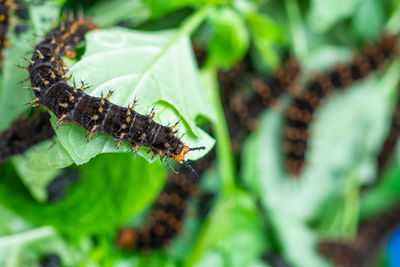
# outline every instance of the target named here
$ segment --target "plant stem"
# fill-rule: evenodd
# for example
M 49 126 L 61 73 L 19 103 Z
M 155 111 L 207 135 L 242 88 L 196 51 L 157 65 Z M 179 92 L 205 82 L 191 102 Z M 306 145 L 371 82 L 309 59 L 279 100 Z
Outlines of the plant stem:
M 219 177 L 221 177 L 222 183 L 222 194 L 228 194 L 233 192 L 236 187 L 235 180 L 235 171 L 234 162 L 232 154 L 230 140 L 226 121 L 224 112 L 221 103 L 218 83 L 217 78 L 217 72 L 216 67 L 212 66 L 210 67 L 206 67 L 202 72 L 203 80 L 208 84 L 204 84 L 207 89 L 213 105 L 215 107 L 217 116 L 217 121 L 213 123 L 212 127 L 215 135 Z
M 217 119 L 212 125 L 216 140 L 216 145 L 218 168 L 218 176 L 221 177 L 222 185 L 222 192 L 217 201 L 215 206 L 206 220 L 186 262 L 185 266 L 193 266 L 203 254 L 205 250 L 215 243 L 222 231 L 221 227 L 229 223 L 227 219 L 227 211 L 231 202 L 233 194 L 237 188 L 235 182 L 235 170 L 228 130 L 223 109 L 221 103 L 218 83 L 217 78 L 217 70 L 214 63 L 209 61 L 202 71 L 202 78 L 209 97 L 216 111 Z M 180 35 L 190 35 L 199 26 L 206 16 L 211 7 L 205 6 L 185 21 L 180 29 Z
M 206 5 L 196 11 L 193 15 L 184 20 L 179 30 L 180 33 L 179 36 L 186 35 L 190 36 L 200 25 L 204 20 L 213 6 L 211 5 Z
M 298 4 L 297 0 L 285 0 L 285 5 L 291 32 L 292 44 L 294 48 L 294 53 L 297 58 L 301 58 L 307 53 L 308 47 L 306 36 L 304 30 L 301 14 Z
M 38 239 L 53 235 L 56 233 L 53 229 L 53 228 L 47 226 L 45 227 L 37 228 L 26 232 L 14 234 L 9 236 L 5 236 L 0 238 L 0 247 L 9 247 L 15 245 L 21 245 L 28 242 Z
M 385 31 L 391 32 L 397 34 L 400 30 L 400 2 L 398 2 L 393 8 L 393 12 L 389 20 L 384 27 Z
M 223 230 L 227 228 L 227 224 L 229 224 L 229 212 L 235 203 L 234 194 L 238 188 L 235 182 L 235 170 L 226 120 L 221 103 L 217 78 L 217 71 L 215 65 L 209 62 L 208 66 L 203 69 L 202 74 L 204 85 L 207 90 L 214 107 L 216 108 L 217 117 L 217 121 L 213 123 L 212 127 L 216 138 L 216 144 L 218 168 L 218 176 L 221 177 L 222 185 L 222 191 L 216 203 L 209 216 L 204 223 L 202 228 L 187 260 L 186 266 L 192 266 L 196 263 L 203 253 L 217 241 L 219 236 L 223 234 Z

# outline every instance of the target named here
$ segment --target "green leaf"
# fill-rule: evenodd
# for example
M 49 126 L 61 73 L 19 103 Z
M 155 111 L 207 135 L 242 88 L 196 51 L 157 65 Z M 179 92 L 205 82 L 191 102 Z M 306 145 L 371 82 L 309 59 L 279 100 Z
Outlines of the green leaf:
M 103 27 L 107 27 L 113 26 L 118 23 L 122 21 L 129 21 L 131 25 L 138 25 L 149 19 L 151 15 L 151 11 L 149 7 L 142 1 L 133 1 L 119 0 L 109 1 L 105 0 L 97 3 L 90 8 L 88 12 L 88 16 L 93 18 L 94 22 L 99 25 Z
M 166 14 L 181 8 L 187 7 L 191 7 L 194 8 L 203 5 L 208 5 L 227 4 L 231 1 L 229 0 L 166 0 L 162 1 L 154 0 L 143 0 L 144 3 L 150 8 L 152 16 L 152 18 L 158 18 Z
M 213 29 L 213 33 L 208 47 L 209 53 L 209 59 L 217 65 L 227 69 L 234 65 L 244 57 L 248 49 L 249 43 L 249 35 L 243 18 L 235 11 L 227 7 L 224 7 L 215 9 L 210 13 L 208 21 L 209 21 Z
M 381 1 L 371 0 L 366 0 L 368 1 L 363 1 L 354 18 L 352 23 L 356 33 L 360 35 L 364 39 L 372 39 L 377 37 L 382 29 L 384 23 L 384 19 L 385 15 Z
M 319 228 L 319 232 L 325 237 L 341 238 L 350 239 L 356 235 L 359 221 L 359 178 L 350 175 L 349 180 L 343 193 L 340 197 L 331 198 L 327 200 L 327 205 L 323 207 L 323 211 Z
M 15 246 L 20 246 L 26 243 L 36 239 L 45 237 L 50 236 L 55 234 L 55 230 L 50 227 L 44 227 L 42 228 L 36 229 L 19 234 L 9 235 L 0 237 L 0 247 Z
M 199 81 L 190 46 L 189 37 L 178 31 L 169 31 L 150 33 L 116 28 L 109 30 L 101 30 L 92 32 L 87 35 L 87 49 L 81 60 L 69 70 L 74 79 L 78 81 L 82 80 L 91 86 L 86 92 L 96 97 L 111 90 L 115 90 L 110 100 L 114 103 L 123 106 L 131 105 L 135 98 L 139 101 L 135 110 L 142 114 L 147 113 L 155 106 L 156 116 L 155 120 L 163 125 L 172 124 L 179 119 L 183 122 L 178 129 L 178 134 L 186 133 L 182 140 L 190 147 L 205 146 L 206 151 L 194 151 L 188 154 L 187 159 L 197 159 L 209 151 L 213 146 L 214 142 L 212 138 L 195 125 L 195 119 L 199 116 L 215 119 L 215 111 L 206 98 Z M 58 139 L 76 164 L 83 164 L 100 153 L 113 152 L 127 152 L 131 150 L 129 146 L 125 141 L 118 150 L 114 140 L 108 135 L 98 134 L 88 142 L 83 128 L 72 124 L 68 124 L 56 130 Z M 139 155 L 151 160 L 146 148 L 139 149 Z
M 296 266 L 319 267 L 327 267 L 331 265 L 317 253 L 316 248 L 318 241 L 318 237 L 314 231 L 304 224 L 300 223 L 291 217 L 274 210 L 269 213 L 271 220 L 274 225 L 274 228 L 283 251 L 282 256 L 290 262 L 296 264 Z
M 253 12 L 248 14 L 247 13 L 247 18 L 249 26 L 251 30 L 253 40 L 257 49 L 265 62 L 272 68 L 277 67 L 280 62 L 279 56 L 273 48 L 274 44 L 281 44 L 285 42 L 285 36 L 282 29 L 268 16 Z
M 56 204 L 42 204 L 35 202 L 22 184 L 17 178 L 15 172 L 9 167 L 3 166 L 1 171 L 4 175 L 0 181 L 0 202 L 31 222 L 40 225 L 52 225 L 62 231 L 76 235 L 104 231 L 110 231 L 123 223 L 131 216 L 139 212 L 152 202 L 162 186 L 165 177 L 163 169 L 158 162 L 151 165 L 139 157 L 135 159 L 130 153 L 120 153 L 118 154 L 104 154 L 94 159 L 87 164 L 79 167 L 80 179 L 70 187 L 66 197 Z
M 261 0 L 232 0 L 231 2 L 235 9 L 239 11 L 241 14 L 245 15 L 250 13 L 255 12 L 259 9 L 262 4 L 265 4 L 265 1 Z
M 309 10 L 309 20 L 314 29 L 320 32 L 324 32 L 330 28 L 339 21 L 349 17 L 355 13 L 363 1 L 361 0 L 339 0 L 335 1 L 315 0 L 311 0 L 311 7 Z
M 24 105 L 28 102 L 33 99 L 33 94 L 21 84 L 19 82 L 28 77 L 28 72 L 17 67 L 15 64 L 28 65 L 21 57 L 23 56 L 30 57 L 29 55 L 32 51 L 32 44 L 39 40 L 38 36 L 42 36 L 56 24 L 59 14 L 59 10 L 58 6 L 51 2 L 47 2 L 40 5 L 31 5 L 30 10 L 30 19 L 28 22 L 29 29 L 17 36 L 14 29 L 17 24 L 12 24 L 9 29 L 7 35 L 12 47 L 4 49 L 3 56 L 3 63 L 2 74 L 0 78 L 0 130 L 5 129 L 11 122 L 22 114 L 30 106 Z
M 50 140 L 41 143 L 28 150 L 25 154 L 14 157 L 13 162 L 17 172 L 25 185 L 37 201 L 42 202 L 47 201 L 47 193 L 46 188 L 53 178 L 60 173 L 60 169 L 71 165 L 73 162 L 71 158 L 62 146 L 54 140 Z
M 285 35 L 281 27 L 268 16 L 263 14 L 253 12 L 248 14 L 247 15 L 247 20 L 249 24 L 253 37 L 258 39 L 269 40 L 270 42 L 279 43 L 281 44 L 285 42 Z
M 364 195 L 360 203 L 361 207 L 361 218 L 364 219 L 371 217 L 383 212 L 387 209 L 391 208 L 391 206 L 399 201 L 400 189 L 400 169 L 398 164 L 400 155 L 399 150 L 399 145 L 397 145 L 397 152 L 394 156 L 394 162 L 390 165 L 385 173 L 380 178 L 379 183 L 375 186 L 369 189 Z
M 302 61 L 302 67 L 304 68 L 303 72 L 308 73 L 319 72 L 331 69 L 334 62 L 345 62 L 352 57 L 352 53 L 351 49 L 339 46 L 323 45 L 309 52 L 306 57 Z
M 40 259 L 46 254 L 55 253 L 61 258 L 63 265 L 68 266 L 75 266 L 81 262 L 86 255 L 87 251 L 87 248 L 68 242 L 51 227 L 46 226 L 44 227 L 32 228 L 19 231 L 4 236 L 0 236 L 0 266 L 27 266 L 38 267 Z
M 212 214 L 205 223 L 209 225 L 207 231 L 200 232 L 199 239 L 204 240 L 206 242 L 202 248 L 205 251 L 192 250 L 192 254 L 189 258 L 188 265 L 201 266 L 248 266 L 258 260 L 267 247 L 266 239 L 257 208 L 251 196 L 244 192 L 237 191 L 228 197 L 224 197 L 219 200 Z M 201 256 L 197 262 L 197 256 Z
M 160 251 L 155 251 L 151 253 L 142 253 L 126 258 L 126 257 L 119 260 L 116 266 L 119 267 L 126 267 L 130 266 L 141 267 L 159 267 L 157 266 L 173 267 L 182 266 L 176 264 L 173 258 L 168 255 L 167 254 Z
M 11 233 L 28 229 L 30 226 L 29 224 L 14 213 L 4 207 L 4 206 L 0 205 L 0 236 L 6 235 Z

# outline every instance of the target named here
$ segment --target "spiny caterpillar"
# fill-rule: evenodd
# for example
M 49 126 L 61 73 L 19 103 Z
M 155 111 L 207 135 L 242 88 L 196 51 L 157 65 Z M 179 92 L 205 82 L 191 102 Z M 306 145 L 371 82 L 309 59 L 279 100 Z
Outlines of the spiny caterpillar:
M 155 122 L 153 109 L 148 115 L 142 115 L 134 111 L 136 101 L 129 107 L 121 107 L 110 102 L 111 91 L 104 97 L 99 98 L 88 95 L 83 91 L 87 88 L 83 85 L 79 88 L 75 85 L 69 86 L 65 77 L 66 69 L 61 58 L 64 56 L 72 58 L 75 56 L 74 49 L 78 42 L 82 41 L 86 32 L 98 28 L 90 20 L 70 18 L 59 27 L 52 30 L 40 44 L 36 46 L 28 67 L 31 83 L 30 89 L 34 91 L 36 97 L 31 103 L 35 106 L 40 104 L 46 107 L 56 115 L 58 119 L 57 124 L 60 125 L 67 122 L 78 124 L 88 130 L 89 139 L 97 132 L 108 134 L 116 139 L 118 148 L 122 141 L 129 141 L 132 151 L 136 152 L 139 146 L 149 147 L 151 152 L 158 154 L 160 158 L 169 157 L 178 162 L 184 162 L 185 154 L 190 151 L 204 149 L 204 147 L 188 148 L 175 134 L 174 128 L 177 124 L 170 127 L 163 126 Z
M 286 115 L 286 125 L 283 135 L 283 145 L 285 156 L 285 167 L 290 174 L 297 176 L 301 173 L 302 168 L 304 164 L 309 134 L 308 128 L 312 121 L 314 112 L 320 105 L 323 99 L 333 93 L 336 89 L 346 87 L 358 80 L 362 79 L 374 70 L 382 66 L 386 59 L 394 55 L 397 49 L 397 35 L 383 34 L 376 45 L 369 44 L 365 48 L 363 54 L 357 54 L 349 65 L 339 65 L 334 70 L 329 73 L 316 75 L 305 87 L 305 90 L 300 93 L 293 101 L 287 110 Z
M 171 172 L 162 193 L 158 197 L 152 210 L 143 227 L 139 230 L 128 228 L 124 228 L 120 229 L 117 239 L 117 245 L 125 249 L 134 250 L 148 251 L 161 248 L 167 246 L 176 235 L 178 234 L 182 227 L 182 221 L 186 210 L 189 197 L 193 195 L 197 189 L 196 184 L 197 178 L 191 178 L 192 173 L 186 173 L 182 172 L 177 174 Z
M 49 121 L 50 115 L 46 112 L 37 112 L 32 118 L 28 119 L 23 117 L 14 122 L 8 129 L 0 133 L 0 164 L 2 163 L 14 155 L 23 153 L 28 149 L 34 145 L 43 141 L 49 139 L 54 135 L 54 131 Z
M 372 266 L 382 245 L 390 236 L 394 231 L 400 227 L 400 206 L 398 202 L 397 205 L 391 209 L 367 221 L 360 226 L 357 236 L 353 242 L 333 241 L 324 240 L 319 243 L 318 248 L 319 253 L 327 258 L 338 266 L 345 267 L 363 267 Z
M 218 83 L 220 88 L 221 100 L 223 107 L 225 108 L 229 106 L 229 100 L 230 98 L 240 86 L 244 79 L 243 79 L 248 73 L 252 71 L 251 66 L 250 60 L 247 56 L 244 59 L 235 65 L 230 69 L 225 71 L 220 70 L 217 75 Z
M 9 46 L 9 43 L 7 39 L 7 33 L 9 25 L 11 20 L 10 11 L 16 9 L 17 6 L 14 4 L 12 0 L 0 0 L 0 69 L 2 68 L 3 60 L 3 50 L 4 48 Z

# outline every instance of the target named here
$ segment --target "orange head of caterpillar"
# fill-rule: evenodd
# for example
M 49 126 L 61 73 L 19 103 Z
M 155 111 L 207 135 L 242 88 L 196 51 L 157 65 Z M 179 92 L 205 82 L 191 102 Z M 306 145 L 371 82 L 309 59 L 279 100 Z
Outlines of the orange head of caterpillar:
M 205 148 L 204 146 L 200 147 L 189 148 L 188 146 L 184 145 L 183 146 L 179 153 L 172 156 L 173 159 L 177 162 L 183 162 L 184 160 L 185 154 L 189 152 L 189 151 L 200 150 L 204 150 Z
M 85 19 L 85 22 L 89 30 L 89 31 L 98 29 L 101 27 L 97 25 L 90 19 Z

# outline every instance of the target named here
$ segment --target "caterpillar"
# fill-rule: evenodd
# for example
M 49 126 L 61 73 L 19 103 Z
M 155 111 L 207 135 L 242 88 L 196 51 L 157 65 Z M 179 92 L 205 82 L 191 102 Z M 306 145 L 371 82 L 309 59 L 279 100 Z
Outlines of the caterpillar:
M 233 113 L 226 116 L 232 118 L 228 121 L 237 121 L 251 131 L 255 129 L 256 125 L 256 119 L 261 112 L 266 108 L 277 104 L 277 100 L 282 94 L 288 90 L 290 91 L 294 91 L 296 80 L 300 73 L 300 67 L 297 61 L 293 58 L 289 58 L 283 62 L 282 66 L 274 72 L 272 76 L 266 79 L 256 76 L 252 78 L 252 89 L 254 90 L 254 94 L 249 98 L 244 101 L 242 100 L 243 96 L 239 95 L 232 96 L 229 101 L 229 106 Z M 241 126 L 235 126 L 235 123 L 231 123 L 230 130 L 233 139 L 241 132 L 236 130 Z
M 0 69 L 2 68 L 3 60 L 3 49 L 8 46 L 9 46 L 9 43 L 7 39 L 7 33 L 11 19 L 11 17 L 10 12 L 14 9 L 16 9 L 16 5 L 14 4 L 12 0 L 0 0 Z
M 326 257 L 331 261 L 338 266 L 351 267 L 362 267 L 371 266 L 376 259 L 379 250 L 382 245 L 399 226 L 400 228 L 400 203 L 398 203 L 389 210 L 367 221 L 360 226 L 357 236 L 353 242 L 322 240 L 318 245 L 318 252 L 322 255 Z
M 145 222 L 144 226 L 140 229 L 122 228 L 119 231 L 116 242 L 119 247 L 129 250 L 149 251 L 162 248 L 168 246 L 173 238 L 179 233 L 182 227 L 182 223 L 189 199 L 197 190 L 196 184 L 197 178 L 190 173 L 179 172 L 181 173 L 170 173 L 165 186 L 161 193 L 158 197 L 149 216 Z
M 14 27 L 14 31 L 18 36 L 22 33 L 28 30 L 27 20 L 29 19 L 29 12 L 27 4 L 24 0 L 14 0 L 14 2 L 18 8 L 16 9 L 15 14 L 18 18 L 18 24 Z
M 46 112 L 36 112 L 31 119 L 23 117 L 17 120 L 6 130 L 0 133 L 0 164 L 1 164 L 14 155 L 23 153 L 32 146 L 45 140 L 49 139 L 54 136 L 54 131 L 49 121 L 50 115 Z
M 146 220 L 141 228 L 137 229 L 125 227 L 120 229 L 116 238 L 116 245 L 127 250 L 151 251 L 157 249 L 162 249 L 168 246 L 175 237 L 180 233 L 187 208 L 188 201 L 192 198 L 199 195 L 202 196 L 197 185 L 199 178 L 204 171 L 210 167 L 212 161 L 215 157 L 215 153 L 210 153 L 205 157 L 194 162 L 193 165 L 194 172 L 186 168 L 181 168 L 178 173 L 173 172 L 169 173 L 165 186 L 157 198 Z
M 60 57 L 64 56 L 73 58 L 75 56 L 74 49 L 77 43 L 83 40 L 85 33 L 98 27 L 89 20 L 85 19 L 74 20 L 70 18 L 59 27 L 53 29 L 40 44 L 35 47 L 33 55 L 29 62 L 28 70 L 31 82 L 31 87 L 36 97 L 32 102 L 33 106 L 42 105 L 54 113 L 58 117 L 57 126 L 70 122 L 77 124 L 88 130 L 88 140 L 97 132 L 107 134 L 117 139 L 117 148 L 123 140 L 130 143 L 132 151 L 137 151 L 139 146 L 149 147 L 149 151 L 159 155 L 161 159 L 165 157 L 171 158 L 178 162 L 184 162 L 186 152 L 205 149 L 205 147 L 188 148 L 175 134 L 174 128 L 177 123 L 170 127 L 164 126 L 155 122 L 153 109 L 147 116 L 137 113 L 134 109 L 136 102 L 126 108 L 114 104 L 108 101 L 113 91 L 109 91 L 106 97 L 93 97 L 85 93 L 86 86 L 77 87 L 75 83 L 72 87 L 67 83 L 66 70 Z
M 376 45 L 368 44 L 365 48 L 363 54 L 356 54 L 352 61 L 349 65 L 338 65 L 332 72 L 317 75 L 306 85 L 304 90 L 297 96 L 293 100 L 291 104 L 288 108 L 285 115 L 286 119 L 286 124 L 283 133 L 283 148 L 285 155 L 285 167 L 289 173 L 296 177 L 300 174 L 305 161 L 305 155 L 308 143 L 309 131 L 308 129 L 314 117 L 314 112 L 320 105 L 323 99 L 331 94 L 336 90 L 340 88 L 344 88 L 357 81 L 367 76 L 368 74 L 382 66 L 386 59 L 392 56 L 396 53 L 397 45 L 397 35 L 383 34 Z

